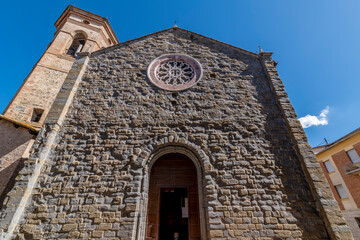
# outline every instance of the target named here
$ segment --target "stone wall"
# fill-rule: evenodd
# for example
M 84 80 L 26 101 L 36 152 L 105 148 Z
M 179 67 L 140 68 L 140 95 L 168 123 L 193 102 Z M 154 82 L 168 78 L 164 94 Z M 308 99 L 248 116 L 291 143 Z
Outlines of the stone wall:
M 202 185 L 199 190 L 203 200 L 199 205 L 204 209 L 205 237 L 212 239 L 319 239 L 352 239 L 341 215 L 329 216 L 340 220 L 335 223 L 326 219 L 328 215 L 319 213 L 319 199 L 313 197 L 320 184 L 326 184 L 318 164 L 311 166 L 321 175 L 310 174 L 304 170 L 309 164 L 301 164 L 303 151 L 299 146 L 287 118 L 293 110 L 284 111 L 283 105 L 279 104 L 276 90 L 270 80 L 258 55 L 179 29 L 171 29 L 96 52 L 92 56 L 73 103 L 56 138 L 56 145 L 44 164 L 16 233 L 19 237 L 41 239 L 68 238 L 141 239 L 144 233 L 149 167 L 154 152 L 167 147 L 183 147 L 197 158 Z M 165 53 L 181 53 L 190 55 L 201 63 L 204 71 L 202 80 L 190 89 L 179 92 L 164 91 L 152 85 L 146 76 L 146 69 L 153 59 Z M 47 129 L 43 129 L 34 148 L 32 163 L 41 155 L 35 147 L 45 143 Z M 324 203 L 335 201 L 330 193 L 321 197 Z M 325 224 L 331 228 L 335 225 L 341 227 L 328 235 Z M 306 182 L 311 178 L 317 178 L 315 186 Z
M 293 141 L 293 147 L 296 152 L 302 167 L 303 171 L 314 197 L 316 200 L 316 204 L 323 218 L 331 239 L 352 239 L 352 235 L 341 213 L 338 205 L 331 192 L 331 189 L 313 152 L 309 144 L 305 133 L 289 100 L 283 84 L 275 68 L 277 63 L 271 57 L 272 53 L 266 53 L 262 52 L 260 55 L 263 66 L 270 82 L 270 85 L 275 95 L 277 103 L 280 108 L 281 114 L 289 131 L 290 136 Z

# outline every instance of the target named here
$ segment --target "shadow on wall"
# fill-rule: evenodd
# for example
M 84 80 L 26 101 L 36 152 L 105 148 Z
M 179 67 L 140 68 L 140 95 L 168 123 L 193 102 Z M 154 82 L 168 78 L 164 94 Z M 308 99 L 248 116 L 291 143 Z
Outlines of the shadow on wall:
M 34 137 L 26 128 L 14 126 L 15 125 L 5 120 L 0 120 L 0 184 L 0 206 L 1 206 L 6 194 L 9 190 L 7 186 L 10 180 L 11 179 L 15 180 L 16 174 L 19 170 L 18 167 L 23 164 L 18 164 L 23 162 L 22 158 L 29 145 L 32 138 Z M 8 189 L 7 192 L 3 190 Z
M 13 157 L 18 155 L 22 155 L 24 151 L 23 151 L 18 148 L 26 144 L 25 149 L 27 145 L 26 143 L 33 138 L 33 135 L 29 133 L 29 130 L 25 128 L 16 126 L 14 124 L 2 119 L 0 122 L 0 170 L 7 166 L 6 161 L 9 159 L 13 159 Z M 18 152 L 22 151 L 21 154 Z
M 19 158 L 21 159 L 18 159 L 9 166 L 6 168 L 0 171 L 0 210 L 2 207 L 5 199 L 7 195 L 14 186 L 15 182 L 15 180 L 20 170 L 23 168 L 24 164 L 24 158 Z
M 276 195 L 276 203 L 272 207 L 274 211 L 278 210 L 282 211 L 284 215 L 280 219 L 282 224 L 295 231 L 298 236 L 296 237 L 327 239 L 329 238 L 323 219 L 318 209 L 314 198 L 301 166 L 299 158 L 294 149 L 295 144 L 291 138 L 290 133 L 280 111 L 276 105 L 271 105 L 267 109 L 263 108 L 262 110 L 267 117 L 265 127 L 267 134 L 265 138 L 272 143 L 269 149 L 269 156 L 272 156 L 272 164 L 269 166 L 271 170 L 268 174 L 276 184 L 274 186 L 270 180 L 269 184 L 265 184 L 264 188 L 266 193 Z M 266 96 L 262 93 L 257 96 L 259 102 L 266 102 L 273 96 Z M 261 89 L 256 89 L 261 93 Z

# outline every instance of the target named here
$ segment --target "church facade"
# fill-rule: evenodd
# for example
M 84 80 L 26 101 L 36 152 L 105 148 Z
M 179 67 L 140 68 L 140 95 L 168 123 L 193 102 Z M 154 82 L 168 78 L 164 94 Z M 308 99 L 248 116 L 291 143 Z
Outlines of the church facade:
M 16 119 L 20 128 L 35 127 L 30 124 L 38 119 L 41 128 L 25 158 L 12 186 L 6 193 L 0 215 L 0 232 L 3 239 L 155 239 L 353 239 L 334 197 L 309 144 L 276 70 L 276 63 L 269 52 L 253 53 L 177 27 L 164 30 L 122 43 L 118 42 L 106 19 L 70 6 L 59 19 L 58 32 L 53 43 L 61 36 L 71 39 L 64 46 L 58 45 L 60 59 L 73 59 L 57 82 L 59 86 L 46 106 L 39 108 L 43 114 L 37 119 L 35 107 L 30 104 L 28 115 L 18 107 L 25 101 L 13 101 L 5 111 L 2 121 L 13 124 Z M 24 88 L 19 91 L 26 97 L 30 90 Z

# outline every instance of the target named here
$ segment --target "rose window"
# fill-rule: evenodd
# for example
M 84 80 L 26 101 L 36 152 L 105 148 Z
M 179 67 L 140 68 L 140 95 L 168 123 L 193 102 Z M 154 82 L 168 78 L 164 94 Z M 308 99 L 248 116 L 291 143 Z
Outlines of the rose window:
M 148 68 L 148 76 L 151 82 L 157 86 L 163 89 L 173 91 L 177 91 L 186 89 L 190 87 L 199 81 L 202 75 L 202 70 L 201 66 L 195 59 L 191 57 L 186 55 L 174 54 L 167 54 L 159 57 L 152 61 Z
M 158 79 L 166 84 L 173 85 L 179 85 L 184 84 L 188 82 L 192 79 L 194 75 L 194 71 L 192 67 L 188 64 L 186 62 L 180 61 L 167 61 L 169 62 L 162 63 L 156 70 L 156 76 Z

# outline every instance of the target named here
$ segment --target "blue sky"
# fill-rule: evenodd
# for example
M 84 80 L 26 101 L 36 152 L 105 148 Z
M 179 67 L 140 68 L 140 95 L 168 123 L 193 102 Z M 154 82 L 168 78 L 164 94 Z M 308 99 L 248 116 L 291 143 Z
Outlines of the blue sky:
M 1 76 L 0 101 L 0 111 L 2 112 L 51 40 L 55 31 L 54 23 L 69 3 L 83 9 L 108 18 L 120 42 L 141 36 L 173 26 L 175 19 L 180 27 L 216 39 L 253 52 L 258 51 L 259 44 L 266 51 L 274 52 L 273 58 L 279 62 L 277 68 L 299 118 L 311 115 L 305 119 L 308 125 L 318 123 L 305 129 L 311 145 L 316 146 L 324 142 L 324 138 L 332 142 L 360 126 L 359 96 L 360 82 L 359 78 L 360 62 L 358 58 L 360 54 L 360 0 L 335 1 L 325 0 L 280 1 L 232 0 L 217 1 L 211 0 L 153 1 L 95 1 L 91 0 L 83 1 L 21 1 L 8 1 L 2 2 L 0 18 L 2 25 L 0 44 L 3 48 L 0 63 Z

